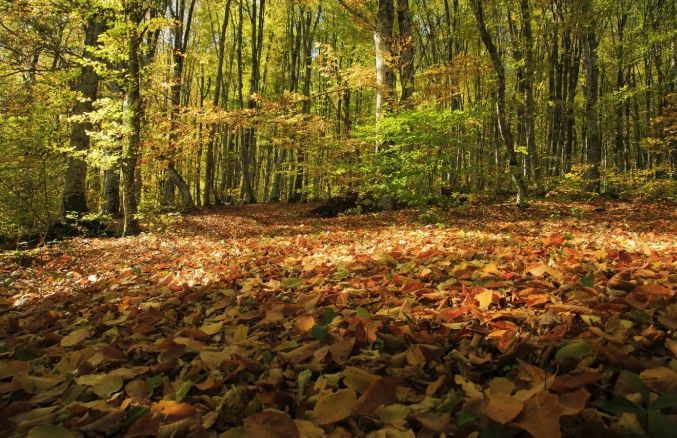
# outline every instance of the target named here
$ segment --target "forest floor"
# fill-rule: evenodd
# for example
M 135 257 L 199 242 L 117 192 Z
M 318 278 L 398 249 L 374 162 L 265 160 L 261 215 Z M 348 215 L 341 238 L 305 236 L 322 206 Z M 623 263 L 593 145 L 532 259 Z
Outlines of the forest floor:
M 329 219 L 307 218 L 303 214 L 314 206 L 264 205 L 226 207 L 151 225 L 142 236 L 116 239 L 74 239 L 27 252 L 0 254 L 0 428 L 14 435 L 37 437 L 98 436 L 400 437 L 452 435 L 517 436 L 527 433 L 538 438 L 565 436 L 671 436 L 677 415 L 677 216 L 673 205 L 614 203 L 558 203 L 542 201 L 523 212 L 508 204 L 467 206 L 447 211 L 438 225 L 422 225 L 412 210 Z

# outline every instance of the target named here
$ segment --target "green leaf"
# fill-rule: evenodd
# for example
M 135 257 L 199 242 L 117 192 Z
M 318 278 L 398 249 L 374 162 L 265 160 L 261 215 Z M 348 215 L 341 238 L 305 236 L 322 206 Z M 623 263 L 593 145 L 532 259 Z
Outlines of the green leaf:
M 281 281 L 281 286 L 284 288 L 296 288 L 300 287 L 303 283 L 303 279 L 301 278 L 283 278 Z
M 635 320 L 639 322 L 647 322 L 651 321 L 651 317 L 648 313 L 638 310 L 634 310 L 627 313 Z
M 462 410 L 456 414 L 454 418 L 454 422 L 457 426 L 462 427 L 467 425 L 475 421 L 478 417 L 471 412 L 466 410 Z
M 146 380 L 147 383 L 149 388 L 149 396 L 153 396 L 152 395 L 154 391 L 157 387 L 161 386 L 164 378 L 164 374 L 160 374 L 150 377 L 149 376 Z
M 326 326 L 330 324 L 333 320 L 336 315 L 333 309 L 329 308 L 330 309 L 327 309 L 322 319 L 322 325 Z
M 181 402 L 187 395 L 192 387 L 194 386 L 193 382 L 189 381 L 187 381 L 182 383 L 178 390 L 176 391 L 175 398 L 174 398 L 177 403 Z
M 75 436 L 72 432 L 60 426 L 52 425 L 40 425 L 34 427 L 30 430 L 26 436 L 28 438 L 74 438 Z
M 455 390 L 451 390 L 435 409 L 436 411 L 441 412 L 450 412 L 454 410 L 460 400 L 459 395 Z
M 648 414 L 649 431 L 652 437 L 657 438 L 667 438 L 675 436 L 675 429 L 677 425 L 666 416 L 659 411 L 654 409 L 649 409 Z
M 133 424 L 150 411 L 149 407 L 145 406 L 132 406 L 127 409 L 125 424 L 126 422 L 127 428 Z
M 650 390 L 638 375 L 628 371 L 623 371 L 620 373 L 620 377 L 632 386 L 635 390 L 641 394 L 643 404 L 647 405 L 649 400 Z
M 14 353 L 14 358 L 18 360 L 27 361 L 29 361 L 35 359 L 39 357 L 36 353 L 29 348 L 23 347 L 17 347 Z
M 370 316 L 369 312 L 363 307 L 358 307 L 357 311 L 357 315 L 359 318 L 367 320 Z
M 328 334 L 328 330 L 326 325 L 317 325 L 317 324 L 312 327 L 311 332 L 311 333 L 315 339 L 322 341 L 326 338 Z
M 661 395 L 655 400 L 650 404 L 650 408 L 659 410 L 663 409 L 672 408 L 677 408 L 677 393 L 666 393 Z
M 298 393 L 302 395 L 307 385 L 310 381 L 312 377 L 312 373 L 309 369 L 305 369 L 299 373 L 297 380 L 298 384 Z
M 627 412 L 634 413 L 640 417 L 644 417 L 645 413 L 644 409 L 640 406 L 632 402 L 626 398 L 618 395 L 614 395 L 612 399 L 613 400 L 600 402 L 596 405 L 600 408 L 609 412 L 619 414 Z
M 589 274 L 587 275 L 581 279 L 580 283 L 584 286 L 589 287 L 593 287 L 594 285 L 594 276 L 593 274 Z
M 583 357 L 593 351 L 593 347 L 589 342 L 585 341 L 575 341 L 560 348 L 555 355 L 555 359 L 559 361 L 569 358 L 579 359 Z

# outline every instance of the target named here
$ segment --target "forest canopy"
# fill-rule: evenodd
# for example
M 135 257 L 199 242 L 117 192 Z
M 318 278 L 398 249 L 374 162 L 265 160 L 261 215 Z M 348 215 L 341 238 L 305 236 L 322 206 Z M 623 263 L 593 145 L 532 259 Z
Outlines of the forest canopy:
M 546 195 L 674 198 L 677 157 L 675 2 L 667 0 L 364 0 L 8 0 L 1 2 L 0 43 L 0 234 L 6 238 L 47 232 L 63 217 L 124 217 L 124 234 L 138 233 L 138 217 L 148 211 L 189 210 L 218 204 L 318 200 L 350 195 L 382 207 L 439 203 L 456 194 L 516 195 L 522 206 L 529 197 Z

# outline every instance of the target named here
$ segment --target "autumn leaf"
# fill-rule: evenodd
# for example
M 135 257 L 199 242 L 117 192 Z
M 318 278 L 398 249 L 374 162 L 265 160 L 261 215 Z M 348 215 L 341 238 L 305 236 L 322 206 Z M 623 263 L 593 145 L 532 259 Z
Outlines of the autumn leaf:
M 517 419 L 514 424 L 530 433 L 535 438 L 557 438 L 561 436 L 559 420 L 565 411 L 564 407 L 560 404 L 559 398 L 555 395 L 545 390 L 538 393 L 524 403 L 524 409 L 521 415 Z
M 89 337 L 90 328 L 80 328 L 82 329 L 77 329 L 71 332 L 67 335 L 62 338 L 60 344 L 63 347 L 71 347 L 77 345 Z
M 304 332 L 306 332 L 312 329 L 312 328 L 315 324 L 315 322 L 314 318 L 310 315 L 306 315 L 301 317 L 300 317 L 296 320 L 295 325 L 298 330 Z
M 357 402 L 357 397 L 354 389 L 347 389 L 323 395 L 319 397 L 313 410 L 313 418 L 317 424 L 324 425 L 335 423 L 347 418 L 352 414 Z
M 244 419 L 244 429 L 248 435 L 254 437 L 258 436 L 262 437 L 283 438 L 295 438 L 299 437 L 299 432 L 295 424 L 289 416 L 289 415 L 281 412 L 271 411 L 264 411 L 249 416 Z
M 493 394 L 488 397 L 488 402 L 483 411 L 484 414 L 491 419 L 501 424 L 506 424 L 516 418 L 521 413 L 524 408 L 524 405 L 522 401 L 508 395 L 499 393 L 499 394 Z

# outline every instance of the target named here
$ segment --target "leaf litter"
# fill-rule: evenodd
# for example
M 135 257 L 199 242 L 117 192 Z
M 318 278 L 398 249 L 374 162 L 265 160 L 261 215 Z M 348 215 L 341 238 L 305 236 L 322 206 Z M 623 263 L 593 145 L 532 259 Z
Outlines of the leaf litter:
M 449 212 L 443 224 L 423 226 L 414 221 L 415 212 L 405 211 L 330 219 L 308 219 L 302 214 L 312 207 L 263 205 L 227 208 L 186 217 L 168 229 L 124 239 L 77 239 L 33 251 L 29 265 L 8 254 L 1 259 L 0 422 L 10 436 L 51 437 L 96 436 L 316 437 L 513 436 L 526 433 L 536 437 L 611 435 L 671 436 L 677 415 L 677 258 L 675 214 L 665 206 L 610 203 L 601 208 L 579 202 L 573 216 L 570 205 L 540 202 L 523 213 L 508 205 L 488 205 Z

